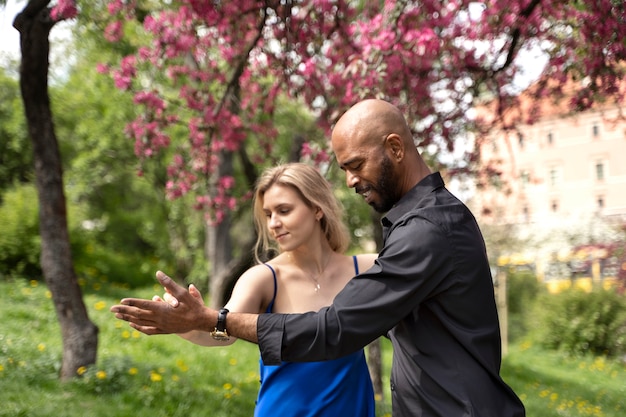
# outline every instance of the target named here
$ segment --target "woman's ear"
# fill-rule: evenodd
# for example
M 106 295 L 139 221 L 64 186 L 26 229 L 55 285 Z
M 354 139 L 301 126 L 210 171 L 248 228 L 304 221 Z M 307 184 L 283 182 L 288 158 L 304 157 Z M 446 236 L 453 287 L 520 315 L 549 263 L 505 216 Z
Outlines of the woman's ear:
M 323 218 L 324 214 L 321 208 L 317 206 L 315 216 L 317 221 L 319 221 Z

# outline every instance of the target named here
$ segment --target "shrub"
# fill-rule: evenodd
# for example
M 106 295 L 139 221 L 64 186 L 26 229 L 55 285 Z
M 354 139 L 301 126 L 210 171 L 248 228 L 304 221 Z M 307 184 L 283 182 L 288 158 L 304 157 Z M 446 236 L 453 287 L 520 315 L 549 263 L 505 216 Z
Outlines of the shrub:
M 529 324 L 532 319 L 532 308 L 537 298 L 545 289 L 531 270 L 512 270 L 507 273 L 507 285 L 508 325 L 508 331 L 509 341 L 515 341 L 525 336 L 529 329 Z
M 574 354 L 582 354 L 591 353 L 595 355 L 618 356 L 626 353 L 626 300 L 613 290 L 595 289 L 589 293 L 576 289 L 571 289 L 558 294 L 545 294 L 537 305 L 537 328 L 535 334 L 538 343 L 548 348 L 561 350 Z
M 13 275 L 34 276 L 41 276 L 41 270 L 39 265 L 40 249 L 38 210 L 38 200 L 35 186 L 30 184 L 16 186 L 3 194 L 0 206 L 0 277 Z

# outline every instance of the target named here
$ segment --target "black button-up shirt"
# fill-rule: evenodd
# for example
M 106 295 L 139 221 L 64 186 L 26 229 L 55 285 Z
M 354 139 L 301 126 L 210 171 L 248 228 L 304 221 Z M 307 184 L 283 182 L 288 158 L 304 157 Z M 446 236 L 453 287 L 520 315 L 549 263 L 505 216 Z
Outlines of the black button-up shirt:
M 423 179 L 394 206 L 383 219 L 384 245 L 374 266 L 351 280 L 337 296 L 332 304 L 316 313 L 294 314 L 266 314 L 259 317 L 257 330 L 262 358 L 266 364 L 276 364 L 282 361 L 315 361 L 335 358 L 360 349 L 381 335 L 387 335 L 393 344 L 393 363 L 391 377 L 393 417 L 521 417 L 526 414 L 519 398 L 500 378 L 501 346 L 499 326 L 492 281 L 483 238 L 475 219 L 467 207 L 447 190 L 440 175 L 436 172 Z

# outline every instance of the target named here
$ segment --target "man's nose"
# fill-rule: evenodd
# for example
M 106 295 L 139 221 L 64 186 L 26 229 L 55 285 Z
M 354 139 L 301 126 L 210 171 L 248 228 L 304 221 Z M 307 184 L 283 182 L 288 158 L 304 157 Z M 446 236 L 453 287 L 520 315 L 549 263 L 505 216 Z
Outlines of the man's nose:
M 351 172 L 352 171 L 345 170 L 346 176 L 346 184 L 349 188 L 353 188 L 357 185 L 359 181 L 359 177 Z

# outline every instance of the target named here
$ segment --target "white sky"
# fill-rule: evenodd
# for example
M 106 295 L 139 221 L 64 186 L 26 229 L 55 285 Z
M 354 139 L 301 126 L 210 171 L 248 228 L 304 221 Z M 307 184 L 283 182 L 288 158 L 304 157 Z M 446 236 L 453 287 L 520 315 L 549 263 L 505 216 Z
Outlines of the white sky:
M 15 17 L 25 6 L 28 0 L 7 0 L 6 6 L 0 6 L 0 67 L 8 67 L 8 63 L 11 59 L 15 60 L 19 59 L 20 53 L 20 48 L 19 44 L 20 40 L 19 33 L 12 25 Z M 72 21 L 62 22 L 54 26 L 50 34 L 51 46 L 51 60 L 55 51 L 55 39 L 60 39 L 67 38 Z
M 8 0 L 6 6 L 0 6 L 0 59 L 4 62 L 8 53 L 10 56 L 17 57 L 19 53 L 19 33 L 12 25 L 14 18 L 26 3 L 24 1 Z

